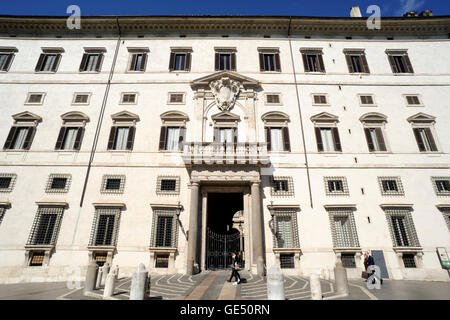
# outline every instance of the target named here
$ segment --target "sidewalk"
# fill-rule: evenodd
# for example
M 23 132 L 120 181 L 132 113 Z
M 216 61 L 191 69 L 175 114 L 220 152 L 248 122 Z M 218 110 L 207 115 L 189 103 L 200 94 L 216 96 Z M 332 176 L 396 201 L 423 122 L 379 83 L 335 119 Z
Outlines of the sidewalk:
M 203 272 L 197 275 L 187 276 L 182 274 L 153 276 L 151 280 L 150 299 L 155 300 L 267 300 L 267 286 L 265 278 L 252 275 L 246 272 L 241 272 L 241 276 L 244 281 L 236 286 L 226 281 L 231 274 L 227 271 L 217 271 L 213 272 Z M 368 290 L 366 283 L 360 280 L 349 280 L 349 296 L 343 297 L 336 294 L 333 281 L 321 280 L 323 300 L 450 300 L 450 283 L 444 282 L 408 281 L 385 280 L 381 289 Z M 83 288 L 69 289 L 65 282 L 50 282 L 46 283 L 31 283 L 9 284 L 0 285 L 0 300 L 102 300 L 103 289 L 96 290 L 89 296 L 83 295 Z M 287 300 L 310 300 L 309 279 L 296 276 L 285 276 L 285 295 Z M 122 300 L 129 300 L 129 292 L 131 284 L 131 278 L 123 278 L 118 281 L 113 299 Z

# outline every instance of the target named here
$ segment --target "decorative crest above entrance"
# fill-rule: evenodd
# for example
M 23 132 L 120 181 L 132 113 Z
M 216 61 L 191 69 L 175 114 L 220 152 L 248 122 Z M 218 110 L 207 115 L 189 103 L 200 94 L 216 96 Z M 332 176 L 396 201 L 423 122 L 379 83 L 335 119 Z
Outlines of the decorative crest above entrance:
M 231 110 L 234 105 L 236 98 L 240 91 L 241 83 L 235 80 L 230 79 L 229 77 L 224 77 L 220 79 L 210 82 L 209 85 L 214 96 L 217 105 L 219 109 L 223 111 L 227 111 Z

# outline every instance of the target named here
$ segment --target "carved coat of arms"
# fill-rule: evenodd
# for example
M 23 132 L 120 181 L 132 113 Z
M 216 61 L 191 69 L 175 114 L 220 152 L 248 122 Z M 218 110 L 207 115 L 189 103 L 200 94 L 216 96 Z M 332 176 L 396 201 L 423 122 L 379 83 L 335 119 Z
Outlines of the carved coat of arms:
M 221 111 L 228 111 L 232 109 L 236 100 L 238 94 L 240 90 L 240 83 L 227 77 L 225 77 L 219 80 L 212 81 L 209 85 L 215 98 L 216 103 L 218 107 Z

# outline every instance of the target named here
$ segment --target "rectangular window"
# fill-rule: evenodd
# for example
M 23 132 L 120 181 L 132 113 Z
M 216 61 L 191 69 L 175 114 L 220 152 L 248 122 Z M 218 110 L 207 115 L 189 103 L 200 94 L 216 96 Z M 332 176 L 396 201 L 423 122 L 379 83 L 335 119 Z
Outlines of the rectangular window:
M 42 51 L 44 51 L 40 56 L 36 65 L 35 70 L 37 72 L 56 72 L 62 55 L 60 54 L 65 51 L 61 47 L 61 49 L 54 48 L 56 49 L 46 49 Z
M 9 147 L 5 148 L 7 149 L 22 150 L 28 150 L 30 145 L 31 145 L 31 140 L 34 134 L 35 128 L 33 127 L 12 127 L 16 129 L 14 133 L 14 135 Z
M 100 72 L 103 60 L 105 49 L 86 49 L 86 51 L 83 55 L 79 70 L 81 72 Z
M 338 131 L 336 127 L 316 127 L 315 130 L 317 143 L 319 152 L 341 152 L 342 150 Z
M 419 148 L 420 152 L 434 152 L 438 151 L 433 135 L 431 131 L 431 128 L 427 127 L 425 128 L 413 128 L 414 135 Z
M 420 247 L 411 214 L 411 208 L 394 208 L 392 209 L 385 209 L 387 215 L 386 215 L 389 227 L 390 227 L 391 235 L 394 247 Z
M 316 105 L 328 105 L 327 95 L 313 95 L 313 104 Z
M 359 247 L 359 242 L 357 234 L 356 226 L 352 209 L 344 208 L 329 209 L 328 210 L 333 240 L 333 244 L 335 248 L 354 248 Z
M 180 127 L 162 126 L 161 128 L 160 139 L 159 150 L 176 151 L 183 151 L 183 144 L 185 136 L 185 127 Z
M 441 196 L 450 196 L 450 177 L 431 177 L 431 178 L 436 195 Z
M 135 104 L 136 102 L 136 100 L 137 94 L 133 93 L 123 93 L 122 96 L 121 103 L 124 104 Z
M 169 93 L 169 104 L 183 104 L 184 102 L 184 93 Z
M 368 146 L 370 152 L 384 151 L 388 151 L 387 150 L 381 127 L 377 127 L 375 128 L 364 128 L 366 139 Z
M 0 226 L 1 224 L 5 214 L 6 208 L 2 206 L 0 206 Z
M 124 175 L 104 175 L 102 180 L 101 193 L 124 193 L 125 177 Z
M 266 104 L 279 104 L 281 103 L 280 99 L 280 95 L 278 94 L 266 94 Z
M 445 220 L 447 226 L 449 231 L 450 231 L 450 206 L 448 207 L 441 207 L 440 210 L 442 212 L 444 220 Z
M 369 95 L 360 95 L 360 101 L 361 105 L 368 105 L 372 106 L 375 105 L 374 101 L 373 96 Z
M 135 126 L 112 126 L 111 128 L 107 150 L 132 150 L 133 148 L 135 133 Z
M 0 177 L 0 189 L 9 189 L 11 184 L 12 178 L 13 177 Z
M 175 195 L 179 194 L 180 177 L 176 176 L 165 176 L 159 175 L 157 178 L 156 190 L 156 194 L 161 195 Z
M 157 254 L 155 260 L 155 267 L 158 268 L 168 268 L 169 260 L 169 255 L 167 254 Z
M 84 128 L 79 126 L 73 127 L 62 126 L 55 145 L 55 150 L 80 150 L 82 140 L 84 133 Z
M 259 53 L 260 71 L 264 72 L 265 71 L 272 71 L 279 72 L 281 71 L 280 62 L 280 56 L 278 52 L 262 52 L 260 51 Z
M 130 66 L 129 67 L 129 71 L 132 71 L 141 72 L 145 71 L 147 60 L 147 53 L 143 52 L 139 53 L 132 53 L 131 58 Z
M 402 184 L 400 177 L 378 177 L 380 188 L 382 195 L 404 195 L 404 192 Z
M 364 51 L 348 50 L 344 50 L 344 53 L 346 57 L 347 64 L 349 71 L 349 73 L 370 73 L 370 72 L 367 61 Z
M 268 145 L 268 151 L 290 151 L 290 142 L 288 128 L 286 127 L 265 127 L 266 141 Z
M 341 259 L 343 267 L 346 268 L 356 268 L 355 258 L 355 254 L 351 253 L 351 254 L 342 253 L 341 255 Z
M 292 177 L 272 176 L 271 179 L 271 195 L 274 196 L 294 196 L 294 186 L 293 179 Z
M 406 51 L 387 50 L 386 52 L 392 69 L 393 73 L 397 74 L 398 73 L 414 73 L 408 54 Z
M 115 246 L 117 241 L 118 232 L 121 209 L 119 208 L 105 208 L 97 207 L 96 210 L 95 216 L 93 224 L 93 233 L 91 233 L 90 246 Z
M 16 180 L 17 176 L 16 174 L 2 173 L 0 173 L 0 193 L 7 193 L 12 191 Z
M 29 93 L 26 102 L 26 104 L 42 104 L 43 102 L 44 94 L 40 93 Z
M 94 261 L 96 262 L 99 267 L 101 267 L 106 263 L 107 259 L 107 252 L 100 252 L 94 251 L 93 253 L 94 257 Z
M 61 193 L 68 192 L 71 180 L 71 175 L 69 174 L 51 174 L 49 177 L 45 191 L 48 193 Z
M 62 207 L 55 207 L 51 206 L 49 207 L 39 207 L 33 223 L 32 229 L 27 244 L 30 245 L 55 245 L 58 234 L 64 208 Z
M 81 104 L 85 105 L 89 104 L 89 100 L 90 94 L 75 94 L 74 97 L 72 104 Z
M 325 69 L 322 54 L 322 50 L 310 50 L 302 51 L 301 49 L 303 60 L 303 61 L 305 72 L 325 72 Z
M 274 248 L 298 248 L 299 246 L 297 226 L 297 222 L 296 211 L 289 209 L 275 209 L 273 218 L 274 224 Z
M 280 254 L 280 268 L 283 269 L 292 269 L 295 267 L 294 260 L 294 254 Z
M 225 70 L 236 71 L 236 53 L 234 52 L 225 52 L 221 51 L 215 53 L 215 69 L 216 71 Z
M 14 57 L 14 52 L 13 54 L 14 49 L 6 50 L 2 50 L 0 47 L 0 71 L 4 71 L 5 72 L 9 71 L 12 61 Z
M 422 104 L 420 100 L 418 95 L 407 95 L 406 97 L 405 95 L 406 101 L 408 106 L 413 106 L 422 105 Z
M 415 257 L 415 255 L 413 254 L 402 254 L 402 258 L 404 265 L 405 268 L 416 268 Z
M 159 209 L 154 211 L 153 217 L 152 228 L 152 240 L 151 247 L 166 247 L 175 248 L 177 245 L 177 230 L 178 228 L 177 223 L 176 210 L 166 209 Z
M 45 252 L 43 251 L 31 251 L 30 256 L 31 254 L 29 266 L 42 266 L 44 261 L 45 256 Z
M 184 51 L 172 51 L 170 57 L 169 66 L 169 70 L 172 71 L 190 71 L 191 61 L 191 52 L 186 51 L 182 50 Z

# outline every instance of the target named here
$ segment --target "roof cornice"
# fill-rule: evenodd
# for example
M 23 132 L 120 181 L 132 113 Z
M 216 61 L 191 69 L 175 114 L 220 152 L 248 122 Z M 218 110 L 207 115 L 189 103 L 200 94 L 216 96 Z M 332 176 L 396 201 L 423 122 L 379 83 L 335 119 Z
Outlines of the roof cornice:
M 140 35 L 147 34 L 156 35 L 179 34 L 238 34 L 242 35 L 261 34 L 287 35 L 290 23 L 290 34 L 295 35 L 319 35 L 372 36 L 434 36 L 443 35 L 447 36 L 450 32 L 450 16 L 415 17 L 381 18 L 381 30 L 371 30 L 367 28 L 367 18 L 315 17 L 263 16 L 81 16 L 81 30 L 69 30 L 66 25 L 67 16 L 60 17 L 38 16 L 12 16 L 0 15 L 0 34 L 13 35 L 71 35 L 75 36 L 90 35 L 117 35 L 120 29 L 122 35 Z

